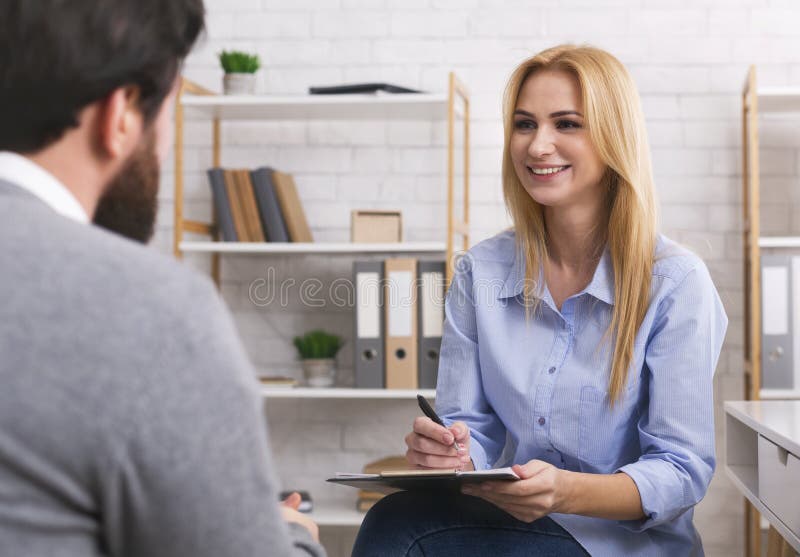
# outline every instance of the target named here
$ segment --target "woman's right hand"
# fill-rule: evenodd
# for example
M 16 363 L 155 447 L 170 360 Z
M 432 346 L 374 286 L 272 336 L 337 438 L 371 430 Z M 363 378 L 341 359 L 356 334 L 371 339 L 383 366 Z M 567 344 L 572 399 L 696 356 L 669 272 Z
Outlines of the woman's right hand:
M 414 420 L 413 431 L 404 438 L 408 448 L 406 455 L 408 463 L 415 468 L 428 468 L 470 470 L 474 469 L 469 450 L 470 441 L 469 428 L 462 422 L 455 422 L 448 428 L 439 425 L 427 417 L 418 417 Z M 459 444 L 460 452 L 454 446 L 454 441 Z

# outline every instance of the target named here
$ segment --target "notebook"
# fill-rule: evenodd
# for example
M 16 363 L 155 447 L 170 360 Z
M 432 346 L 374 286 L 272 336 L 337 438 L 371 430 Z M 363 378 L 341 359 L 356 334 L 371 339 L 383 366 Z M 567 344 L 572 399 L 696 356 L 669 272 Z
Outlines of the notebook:
M 447 491 L 458 492 L 464 483 L 478 483 L 486 481 L 515 481 L 521 478 L 509 467 L 496 469 L 473 471 L 458 471 L 453 469 L 385 471 L 378 474 L 350 473 L 337 473 L 336 476 L 327 480 L 329 482 L 389 494 L 397 491 L 410 490 Z

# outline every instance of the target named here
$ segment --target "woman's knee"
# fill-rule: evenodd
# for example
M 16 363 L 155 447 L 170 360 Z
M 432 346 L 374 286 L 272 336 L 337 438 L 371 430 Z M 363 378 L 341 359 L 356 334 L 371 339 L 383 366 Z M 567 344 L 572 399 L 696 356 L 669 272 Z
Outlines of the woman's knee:
M 353 557 L 381 556 L 405 556 L 418 538 L 429 530 L 432 524 L 440 521 L 450 499 L 448 495 L 405 491 L 389 495 L 377 502 L 366 515 L 359 530 L 353 552 Z

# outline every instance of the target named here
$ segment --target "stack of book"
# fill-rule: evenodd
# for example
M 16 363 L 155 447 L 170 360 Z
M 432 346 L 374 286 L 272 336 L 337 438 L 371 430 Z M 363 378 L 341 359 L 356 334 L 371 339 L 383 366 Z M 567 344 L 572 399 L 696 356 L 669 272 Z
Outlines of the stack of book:
M 397 470 L 407 470 L 409 466 L 404 456 L 391 456 L 366 464 L 363 470 L 364 474 L 378 474 L 382 472 Z M 379 492 L 359 489 L 357 504 L 357 509 L 362 512 L 366 512 L 379 500 L 386 495 Z
M 258 378 L 261 383 L 266 386 L 276 388 L 289 388 L 294 387 L 298 384 L 297 380 L 291 377 L 283 376 L 259 376 Z
M 210 182 L 221 240 L 228 242 L 313 242 L 313 238 L 291 174 L 283 173 L 268 167 L 261 167 L 254 170 L 213 168 L 207 171 Z

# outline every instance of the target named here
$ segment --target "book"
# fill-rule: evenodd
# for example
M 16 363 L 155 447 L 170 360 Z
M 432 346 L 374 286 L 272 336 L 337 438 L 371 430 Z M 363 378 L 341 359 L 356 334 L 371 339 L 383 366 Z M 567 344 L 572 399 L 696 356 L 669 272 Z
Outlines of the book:
M 379 474 L 381 471 L 398 470 L 404 470 L 408 468 L 408 463 L 405 456 L 389 456 L 367 463 L 363 468 L 363 473 Z M 358 495 L 357 506 L 359 510 L 366 510 L 379 500 L 385 496 L 385 494 L 377 491 L 372 491 L 364 489 L 359 489 Z
M 313 238 L 301 203 L 299 198 L 293 176 L 290 174 L 274 171 L 272 176 L 275 190 L 288 231 L 291 242 L 313 242 Z
M 452 469 L 389 470 L 378 473 L 338 473 L 332 478 L 327 478 L 327 482 L 354 487 L 387 494 L 405 490 L 417 490 L 459 492 L 462 485 L 466 483 L 480 483 L 486 481 L 518 481 L 519 477 L 510 467 L 503 468 L 474 471 L 460 471 Z
M 359 512 L 366 512 L 370 510 L 377 502 L 377 500 L 364 500 L 358 499 L 356 507 Z
M 299 383 L 297 380 L 291 377 L 279 376 L 259 376 L 258 378 L 261 383 L 266 386 L 273 387 L 277 387 L 290 388 L 295 386 Z
M 219 232 L 222 241 L 229 242 L 234 242 L 238 241 L 232 215 L 230 202 L 226 190 L 223 171 L 221 168 L 211 168 L 207 172 L 212 193 Z
M 289 242 L 289 236 L 276 194 L 272 177 L 274 170 L 268 167 L 261 167 L 251 171 L 250 175 L 262 225 L 267 241 L 272 242 Z
M 234 170 L 234 179 L 239 192 L 239 196 L 250 241 L 257 242 L 265 242 L 264 232 L 262 227 L 252 183 L 251 183 L 249 170 Z
M 230 204 L 232 218 L 236 234 L 238 241 L 243 242 L 250 241 L 249 230 L 246 224 L 244 212 L 239 193 L 239 188 L 235 179 L 234 171 L 226 169 L 223 172 L 225 188 Z

